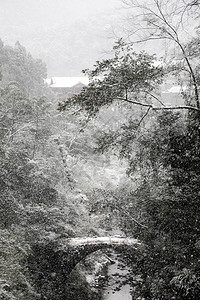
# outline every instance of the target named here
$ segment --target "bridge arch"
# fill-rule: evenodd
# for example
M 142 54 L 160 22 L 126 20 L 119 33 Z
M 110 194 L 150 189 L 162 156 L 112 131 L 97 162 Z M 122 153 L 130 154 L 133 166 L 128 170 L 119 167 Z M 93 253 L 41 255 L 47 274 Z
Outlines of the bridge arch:
M 33 246 L 32 251 L 33 255 L 28 258 L 28 266 L 34 282 L 37 287 L 39 292 L 44 295 L 44 299 L 59 300 L 65 299 L 65 292 L 64 287 L 71 273 L 75 266 L 89 255 L 101 249 L 111 248 L 122 253 L 126 252 L 136 253 L 140 252 L 143 247 L 142 243 L 137 239 L 112 236 L 108 237 L 82 238 L 63 239 L 58 242 L 52 242 L 45 245 L 43 244 L 37 244 Z M 47 297 L 48 291 L 51 290 L 57 290 L 57 298 Z
M 141 248 L 142 244 L 138 239 L 121 237 L 111 236 L 106 237 L 83 238 L 73 238 L 69 240 L 68 241 L 67 246 L 66 246 L 62 248 L 63 254 L 67 253 L 67 256 L 64 255 L 64 261 L 67 262 L 69 274 L 70 274 L 77 264 L 87 257 L 89 255 L 97 251 L 102 249 L 111 248 L 115 250 L 118 250 L 127 252 L 128 248 L 133 251 L 137 251 Z

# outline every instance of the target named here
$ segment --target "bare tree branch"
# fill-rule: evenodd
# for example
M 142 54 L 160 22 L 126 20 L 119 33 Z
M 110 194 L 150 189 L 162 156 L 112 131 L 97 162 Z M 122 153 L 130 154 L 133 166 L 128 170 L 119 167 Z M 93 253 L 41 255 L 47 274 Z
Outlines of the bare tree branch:
M 138 40 L 129 42 L 129 44 L 140 43 L 148 41 L 157 40 L 170 40 L 174 42 L 180 50 L 182 54 L 188 70 L 191 76 L 193 84 L 194 95 L 195 95 L 196 106 L 199 111 L 200 105 L 199 93 L 196 75 L 190 59 L 187 54 L 184 45 L 184 40 L 183 43 L 180 39 L 178 28 L 182 25 L 183 27 L 183 16 L 187 10 L 200 5 L 200 0 L 195 0 L 187 1 L 181 0 L 180 2 L 169 0 L 168 2 L 164 2 L 161 0 L 152 0 L 147 2 L 143 1 L 131 0 L 122 0 L 128 7 L 138 9 L 141 11 L 141 15 L 137 10 L 136 16 L 139 16 L 140 22 L 139 28 L 134 29 L 133 34 L 134 36 L 138 31 L 143 32 L 143 36 Z M 129 34 L 129 38 L 132 36 Z M 174 22 L 173 17 L 175 20 Z
M 156 100 L 163 106 L 165 106 L 165 105 L 161 100 L 151 93 L 147 91 L 144 92 L 146 93 L 152 97 Z
M 145 113 L 140 120 L 137 126 L 139 127 L 144 119 L 148 114 L 151 108 L 152 107 L 148 107 L 147 111 Z
M 120 100 L 133 104 L 145 107 L 148 107 L 153 110 L 177 110 L 179 109 L 192 110 L 200 112 L 200 109 L 193 106 L 168 106 L 156 107 L 150 104 L 140 102 L 118 97 L 117 99 L 116 97 L 116 100 Z
M 121 212 L 125 215 L 138 225 L 143 228 L 148 228 L 147 226 L 142 224 L 134 218 L 131 216 L 130 217 L 130 213 L 124 208 L 122 209 L 117 206 L 114 204 L 115 209 L 116 209 Z M 120 200 L 114 195 L 113 194 L 109 196 L 111 196 L 111 197 L 118 201 L 118 204 Z

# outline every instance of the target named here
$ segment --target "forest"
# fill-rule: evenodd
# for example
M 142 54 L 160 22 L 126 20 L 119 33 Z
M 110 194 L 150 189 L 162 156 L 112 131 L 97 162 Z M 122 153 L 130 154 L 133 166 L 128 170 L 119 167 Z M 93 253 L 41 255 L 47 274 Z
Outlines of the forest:
M 111 249 L 105 245 L 106 238 L 112 236 L 115 244 L 114 248 L 130 271 L 118 289 L 128 283 L 131 289 L 131 298 L 137 300 L 198 300 L 200 292 L 200 268 L 199 264 L 200 240 L 200 185 L 200 65 L 199 60 L 200 32 L 199 28 L 200 4 L 198 0 L 165 1 L 159 0 L 140 1 L 122 0 L 132 16 L 126 26 L 128 38 L 119 38 L 114 44 L 111 55 L 94 63 L 93 68 L 82 70 L 89 79 L 89 84 L 79 93 L 61 102 L 44 80 L 47 76 L 47 67 L 43 61 L 35 58 L 18 42 L 12 47 L 0 40 L 0 208 L 0 299 L 5 300 L 96 300 L 105 300 L 102 292 L 106 281 L 106 270 L 111 261 L 110 254 Z M 147 42 L 156 43 L 164 40 L 165 52 L 161 58 L 144 51 L 136 52 L 133 44 Z M 167 104 L 163 99 L 162 88 L 169 80 L 180 87 L 176 103 L 169 97 Z M 83 244 L 84 238 L 100 241 L 97 246 L 88 247 Z M 119 239 L 132 242 L 117 245 Z M 135 8 L 139 13 L 134 16 Z

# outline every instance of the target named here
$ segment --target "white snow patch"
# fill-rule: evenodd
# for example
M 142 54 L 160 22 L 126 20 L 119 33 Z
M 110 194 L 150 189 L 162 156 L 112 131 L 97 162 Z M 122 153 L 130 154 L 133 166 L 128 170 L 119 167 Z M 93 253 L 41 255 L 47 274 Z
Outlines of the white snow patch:
M 120 245 L 124 244 L 125 245 L 135 245 L 135 244 L 139 245 L 141 244 L 139 241 L 139 240 L 132 238 L 126 238 L 122 237 L 108 236 L 110 237 L 106 237 L 84 238 L 79 237 L 70 239 L 68 244 L 71 246 L 78 246 L 92 244 L 96 245 L 97 244 L 106 244 L 110 245 L 115 244 Z
M 186 90 L 186 88 L 187 87 L 183 86 L 184 87 L 180 86 L 176 85 L 178 86 L 172 86 L 171 88 L 164 92 L 162 93 L 180 93 Z
M 48 85 L 50 85 L 50 87 L 57 88 L 72 87 L 78 84 L 82 84 L 87 86 L 89 83 L 89 79 L 86 77 L 51 77 L 53 78 L 48 78 L 45 80 Z

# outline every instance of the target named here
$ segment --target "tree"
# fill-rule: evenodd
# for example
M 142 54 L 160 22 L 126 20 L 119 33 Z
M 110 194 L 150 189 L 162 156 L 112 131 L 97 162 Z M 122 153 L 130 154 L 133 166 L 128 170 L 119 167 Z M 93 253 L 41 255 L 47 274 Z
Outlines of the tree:
M 162 66 L 156 66 L 155 61 L 156 57 L 153 55 L 149 55 L 143 51 L 139 54 L 134 52 L 131 46 L 124 46 L 123 41 L 119 41 L 114 48 L 115 51 L 114 58 L 98 61 L 94 67 L 94 70 L 84 70 L 83 72 L 89 76 L 90 80 L 88 87 L 84 88 L 81 93 L 59 104 L 59 111 L 65 110 L 68 105 L 76 105 L 87 110 L 91 115 L 95 115 L 99 110 L 99 108 L 117 101 L 120 103 L 126 102 L 147 108 L 147 113 L 151 110 L 187 109 L 193 111 L 199 111 L 198 104 L 195 105 L 175 106 L 166 107 L 164 103 L 157 97 L 156 92 L 163 79 L 164 72 Z M 158 105 L 154 105 L 155 101 Z
M 91 81 L 88 87 L 84 89 L 80 94 L 74 97 L 67 102 L 59 103 L 59 109 L 61 110 L 65 109 L 68 103 L 78 104 L 83 107 L 89 112 L 93 114 L 97 113 L 100 107 L 110 104 L 114 101 L 124 101 L 140 105 L 144 105 L 141 103 L 136 101 L 132 101 L 132 97 L 138 100 L 142 98 L 147 99 L 149 96 L 154 98 L 151 92 L 156 90 L 157 85 L 162 81 L 162 68 L 154 66 L 153 63 L 156 57 L 144 53 L 136 54 L 131 47 L 125 47 L 118 45 L 114 48 L 115 52 L 114 58 L 104 60 L 101 62 L 97 62 L 93 71 L 86 70 L 84 71 L 89 77 Z M 149 104 L 144 104 L 146 107 L 152 106 Z M 102 78 L 98 78 L 99 75 Z
M 134 9 L 137 13 L 132 13 L 130 24 L 131 26 L 129 33 L 130 40 L 130 44 L 141 43 L 146 41 L 165 40 L 165 48 L 168 41 L 174 46 L 176 47 L 176 54 L 173 58 L 173 62 L 171 65 L 171 71 L 176 71 L 176 74 L 181 72 L 191 80 L 187 80 L 188 85 L 193 91 L 193 97 L 190 97 L 191 104 L 194 101 L 197 108 L 200 108 L 198 80 L 198 68 L 195 66 L 191 56 L 188 52 L 187 45 L 191 38 L 192 30 L 195 30 L 195 26 L 198 26 L 198 19 L 194 19 L 198 17 L 199 11 L 199 1 L 188 1 L 182 0 L 177 2 L 173 0 L 167 2 L 162 0 L 139 1 L 135 0 L 123 0 L 124 3 L 130 8 Z M 172 59 L 172 54 L 168 58 L 168 62 Z M 192 21 L 193 28 L 188 27 Z M 165 56 L 167 50 L 165 49 Z M 167 59 L 166 55 L 164 60 Z
M 2 76 L 1 86 L 5 86 L 11 82 L 17 82 L 24 90 L 28 98 L 39 97 L 44 94 L 50 95 L 45 85 L 44 80 L 47 75 L 46 66 L 41 60 L 33 58 L 30 53 L 27 53 L 25 48 L 18 42 L 16 42 L 15 47 L 7 46 L 2 43 L 0 49 L 1 68 Z
M 1 219 L 0 223 L 1 239 L 1 269 L 0 298 L 5 299 L 36 299 L 40 296 L 35 291 L 27 272 L 27 258 L 30 253 L 31 243 L 48 240 L 52 234 L 55 236 L 59 233 L 63 232 L 63 218 L 64 214 L 59 203 L 61 200 L 57 191 L 47 177 L 43 173 L 38 171 L 40 165 L 32 160 L 33 156 L 35 142 L 35 130 L 38 134 L 42 126 L 41 118 L 41 114 L 45 112 L 48 105 L 45 105 L 41 97 L 38 99 L 34 99 L 27 97 L 35 93 L 34 89 L 37 85 L 39 96 L 44 90 L 43 80 L 40 73 L 39 81 L 35 82 L 31 72 L 27 71 L 27 57 L 25 51 L 20 45 L 18 50 L 7 47 L 0 43 L 0 51 L 3 80 L 1 84 L 0 97 L 1 101 L 0 108 L 0 119 L 1 125 L 0 136 L 1 140 L 0 149 L 0 211 Z M 33 59 L 32 66 L 35 67 L 33 74 L 37 67 Z M 31 84 L 33 78 L 34 88 Z M 15 78 L 15 82 L 11 81 Z
M 98 154 L 93 154 L 93 150 L 96 139 L 94 130 L 87 128 L 84 132 L 82 123 L 87 123 L 83 112 L 78 118 L 72 112 L 68 115 L 64 114 L 62 119 L 47 96 L 51 93 L 44 86 L 40 67 L 44 64 L 38 66 L 36 61 L 26 54 L 25 49 L 18 44 L 14 48 L 0 45 L 0 54 L 5 60 L 2 65 L 3 80 L 0 92 L 0 116 L 1 126 L 0 135 L 1 139 L 0 150 L 0 212 L 1 216 L 0 227 L 1 239 L 0 243 L 2 263 L 1 268 L 0 298 L 7 300 L 26 299 L 55 298 L 59 297 L 58 291 L 62 290 L 64 299 L 69 291 L 62 280 L 66 283 L 66 279 L 59 275 L 55 279 L 51 271 L 46 274 L 42 263 L 39 271 L 34 272 L 33 265 L 28 263 L 32 255 L 34 261 L 40 260 L 44 261 L 48 254 L 46 250 L 49 245 L 56 248 L 58 239 L 62 244 L 62 238 L 70 237 L 75 235 L 82 236 L 95 235 L 99 234 L 98 226 L 89 214 L 89 206 L 86 191 L 88 186 L 92 189 L 94 178 L 87 173 L 93 172 L 92 163 L 100 158 Z M 86 281 L 82 280 L 80 286 L 83 292 Z M 74 185 L 70 189 L 69 178 L 73 180 Z M 38 247 L 42 250 L 39 254 L 33 250 Z M 51 284 L 56 280 L 56 290 Z M 27 68 L 32 63 L 32 70 Z M 89 164 L 91 171 L 86 170 Z M 37 286 L 32 282 L 37 282 Z M 42 285 L 42 289 L 37 287 Z
M 103 152 L 111 148 L 116 149 L 121 158 L 126 158 L 129 164 L 128 172 L 137 183 L 133 191 L 121 198 L 113 197 L 114 206 L 108 201 L 108 207 L 119 207 L 119 214 L 122 220 L 121 225 L 124 231 L 137 236 L 147 243 L 148 249 L 143 258 L 139 258 L 135 266 L 135 259 L 133 264 L 142 277 L 143 281 L 143 288 L 139 287 L 141 296 L 147 299 L 181 299 L 196 299 L 199 292 L 198 280 L 199 276 L 197 261 L 199 226 L 199 190 L 198 186 L 199 178 L 199 155 L 200 151 L 198 122 L 199 118 L 199 111 L 198 102 L 183 106 L 176 106 L 166 107 L 155 94 L 157 88 L 163 77 L 163 68 L 155 65 L 153 61 L 153 57 L 145 53 L 136 54 L 129 46 L 118 45 L 115 49 L 115 54 L 114 58 L 97 62 L 93 71 L 86 71 L 90 78 L 90 85 L 79 94 L 73 97 L 67 102 L 59 104 L 59 109 L 63 110 L 72 105 L 87 109 L 90 116 L 96 116 L 102 106 L 112 104 L 114 100 L 121 104 L 130 102 L 132 114 L 117 131 L 107 132 L 99 139 L 99 150 Z M 144 110 L 141 118 L 135 114 L 137 105 Z M 139 218 L 135 217 L 135 211 L 142 212 Z M 124 216 L 124 211 L 128 211 L 126 222 Z M 185 265 L 188 270 L 183 270 Z M 188 114 L 182 112 L 186 110 Z

